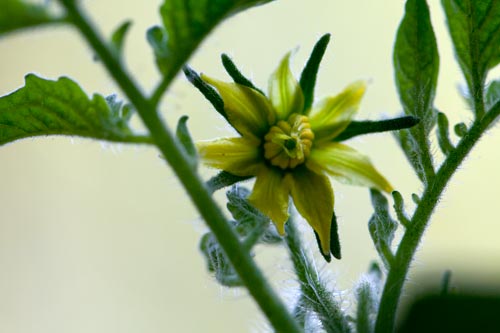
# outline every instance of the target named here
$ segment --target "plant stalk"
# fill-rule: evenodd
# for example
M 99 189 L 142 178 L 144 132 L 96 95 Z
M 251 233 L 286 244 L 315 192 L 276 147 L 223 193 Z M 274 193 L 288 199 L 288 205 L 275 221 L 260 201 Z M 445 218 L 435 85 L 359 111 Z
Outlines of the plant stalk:
M 153 103 L 149 101 L 126 72 L 100 36 L 78 7 L 75 0 L 58 0 L 66 10 L 72 22 L 97 54 L 109 73 L 135 107 L 137 111 L 150 133 L 155 143 L 180 180 L 200 213 L 213 232 L 230 261 L 249 291 L 276 331 L 286 333 L 302 332 L 285 306 L 270 286 L 264 276 L 251 257 L 249 253 L 240 242 L 236 234 L 227 222 L 222 212 L 214 201 L 196 172 L 191 167 L 187 157 L 175 139 L 172 133 L 162 121 Z

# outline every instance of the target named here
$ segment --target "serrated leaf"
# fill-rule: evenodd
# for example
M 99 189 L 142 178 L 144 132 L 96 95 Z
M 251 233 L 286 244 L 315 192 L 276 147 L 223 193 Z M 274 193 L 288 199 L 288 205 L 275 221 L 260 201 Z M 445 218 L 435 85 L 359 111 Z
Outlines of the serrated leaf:
M 132 24 L 132 21 L 128 20 L 127 20 L 117 27 L 115 31 L 112 33 L 111 40 L 111 46 L 114 53 L 119 57 L 121 57 L 125 40 L 125 38 Z
M 153 39 L 156 45 L 153 45 L 158 66 L 164 76 L 166 81 L 170 82 L 200 43 L 216 25 L 226 18 L 240 11 L 249 7 L 266 3 L 273 0 L 165 0 L 160 9 L 160 13 L 163 21 L 163 37 L 156 31 L 155 33 L 156 37 L 162 37 Z M 162 47 L 157 46 L 161 39 Z
M 152 143 L 149 137 L 135 136 L 130 128 L 128 123 L 132 109 L 128 106 L 122 107 L 121 102 L 117 102 L 115 97 L 111 96 L 107 98 L 97 94 L 90 99 L 76 83 L 68 78 L 63 77 L 56 81 L 47 80 L 30 74 L 25 77 L 25 86 L 10 94 L 0 98 L 0 145 L 27 137 L 53 135 L 68 135 L 86 137 L 116 142 L 145 143 Z
M 0 10 L 0 34 L 11 32 L 16 30 L 38 26 L 46 24 L 58 23 L 62 22 L 62 19 L 51 14 L 47 9 L 47 5 L 42 5 L 30 3 L 22 0 L 2 0 Z
M 380 192 L 374 189 L 370 189 L 372 204 L 374 208 L 374 213 L 370 219 L 368 224 L 371 237 L 378 252 L 387 269 L 389 268 L 393 258 L 393 254 L 391 249 L 391 245 L 398 225 L 390 216 L 388 206 L 388 202 L 385 196 Z
M 500 49 L 498 46 L 500 43 L 500 2 L 496 0 L 483 0 L 479 1 L 467 0 L 442 0 L 442 4 L 444 8 L 447 19 L 448 26 L 455 49 L 456 56 L 461 67 L 472 96 L 483 93 L 482 91 L 486 77 L 488 71 L 500 62 Z
M 429 9 L 425 0 L 407 0 L 405 8 L 405 14 L 398 30 L 394 50 L 394 57 L 395 77 L 399 95 L 406 114 L 415 116 L 419 118 L 426 134 L 432 129 L 436 121 L 435 111 L 433 105 L 439 67 L 439 56 L 435 37 L 430 18 Z

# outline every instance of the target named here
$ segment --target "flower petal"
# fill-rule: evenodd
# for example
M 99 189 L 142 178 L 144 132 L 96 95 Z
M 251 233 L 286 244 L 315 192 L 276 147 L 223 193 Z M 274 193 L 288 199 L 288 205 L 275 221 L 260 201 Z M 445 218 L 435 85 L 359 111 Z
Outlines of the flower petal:
M 274 169 L 274 168 L 262 167 L 258 174 L 251 194 L 249 198 L 249 202 L 272 220 L 275 225 L 278 232 L 282 235 L 284 235 L 284 225 L 288 218 L 289 185 L 282 173 Z
M 354 149 L 341 143 L 333 142 L 328 142 L 314 147 L 306 164 L 308 168 L 317 172 L 325 171 L 340 181 L 352 185 L 358 185 L 376 188 L 383 191 L 392 192 L 393 188 L 387 180 L 376 170 L 367 157 Z
M 200 157 L 205 164 L 212 167 L 227 171 L 238 176 L 245 176 L 256 175 L 261 161 L 258 146 L 254 141 L 244 138 L 223 138 L 210 141 L 199 141 L 195 143 Z
M 227 83 L 214 79 L 202 74 L 202 79 L 217 89 L 223 100 L 224 104 L 224 109 L 232 126 L 243 136 L 256 140 L 265 135 L 269 128 L 270 124 L 274 124 L 275 120 L 275 116 L 273 108 L 271 104 L 267 98 L 258 92 L 248 87 L 234 83 Z
M 306 219 L 309 224 L 316 232 L 320 240 L 321 246 L 321 250 L 326 257 L 330 257 L 330 236 L 331 222 L 333 214 L 334 200 L 333 191 L 329 180 L 327 176 L 322 174 L 318 174 L 303 167 L 298 167 L 290 174 L 292 178 L 290 182 L 291 190 L 291 194 L 296 207 L 300 214 Z
M 285 120 L 293 113 L 302 113 L 304 105 L 304 98 L 302 90 L 298 82 L 293 75 L 289 66 L 289 60 L 291 53 L 288 53 L 282 60 L 279 66 L 271 76 L 269 80 L 269 98 L 277 113 L 278 119 Z
M 339 94 L 333 97 L 326 98 L 313 107 L 310 118 L 311 126 L 315 134 L 317 142 L 329 141 L 337 136 L 348 126 L 358 109 L 362 97 L 366 89 L 366 83 L 362 81 L 358 81 L 347 87 Z

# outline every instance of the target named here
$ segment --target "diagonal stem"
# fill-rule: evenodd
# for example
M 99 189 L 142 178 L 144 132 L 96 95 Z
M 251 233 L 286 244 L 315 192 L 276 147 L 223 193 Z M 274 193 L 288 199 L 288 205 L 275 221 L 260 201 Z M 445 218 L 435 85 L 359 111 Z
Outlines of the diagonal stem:
M 182 183 L 200 213 L 214 234 L 248 290 L 277 332 L 302 332 L 280 299 L 268 283 L 264 276 L 251 257 L 249 253 L 240 242 L 237 236 L 212 198 L 198 175 L 191 167 L 187 157 L 179 146 L 173 135 L 160 118 L 156 108 L 145 96 L 126 72 L 100 36 L 78 7 L 75 0 L 58 0 L 66 10 L 72 22 L 97 54 L 110 74 L 134 106 L 150 133 L 155 143 Z
M 474 146 L 485 132 L 500 114 L 500 103 L 497 103 L 494 107 L 479 120 L 476 120 L 468 132 L 459 143 L 450 153 L 441 166 L 433 179 L 426 188 L 419 204 L 400 243 L 387 277 L 382 294 L 376 324 L 375 333 L 388 333 L 394 331 L 396 313 L 403 286 L 409 270 L 410 264 L 413 259 L 424 232 L 428 225 L 432 213 L 444 189 L 456 170 Z

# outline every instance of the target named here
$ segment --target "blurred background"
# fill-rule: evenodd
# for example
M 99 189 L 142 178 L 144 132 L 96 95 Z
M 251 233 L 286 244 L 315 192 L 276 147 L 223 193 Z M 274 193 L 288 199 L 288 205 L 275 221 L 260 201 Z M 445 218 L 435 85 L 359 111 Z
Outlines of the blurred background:
M 206 228 L 181 186 L 153 147 L 117 145 L 76 138 L 49 137 L 23 140 L 0 148 L 0 332 L 20 333 L 147 332 L 258 332 L 266 329 L 259 311 L 243 289 L 222 289 L 207 272 L 204 260 L 198 250 L 199 238 Z M 220 53 L 228 53 L 259 87 L 267 87 L 267 78 L 287 51 L 294 49 L 293 69 L 298 75 L 317 39 L 326 32 L 332 33 L 332 40 L 322 64 L 317 84 L 316 97 L 335 94 L 352 81 L 366 78 L 370 83 L 357 119 L 379 119 L 397 115 L 401 110 L 393 81 L 392 50 L 395 33 L 404 9 L 403 1 L 379 2 L 368 0 L 339 1 L 321 0 L 278 0 L 270 4 L 244 12 L 226 21 L 213 32 L 189 62 L 193 68 L 219 78 L 227 78 L 220 62 Z M 457 172 L 440 203 L 412 268 L 405 299 L 430 284 L 438 284 L 444 271 L 452 270 L 452 285 L 498 285 L 500 281 L 500 222 L 494 210 L 500 194 L 499 129 L 493 128 Z M 97 91 L 104 95 L 119 92 L 91 51 L 74 30 L 67 26 L 14 33 L 0 40 L 0 95 L 7 94 L 23 86 L 25 73 L 34 73 L 52 80 L 64 75 L 76 80 L 89 95 Z M 316 250 L 316 245 L 308 228 L 303 229 L 319 266 L 340 294 L 346 309 L 354 307 L 351 290 L 376 254 L 367 229 L 367 222 L 372 212 L 368 190 L 335 184 L 336 204 L 344 259 L 325 265 Z M 157 11 L 161 1 L 86 0 L 83 5 L 107 37 L 124 19 L 133 19 L 133 25 L 125 45 L 126 65 L 147 92 L 160 80 L 145 35 L 147 28 L 161 22 Z M 163 116 L 173 126 L 181 115 L 188 114 L 190 130 L 196 140 L 234 134 L 198 92 L 180 74 L 162 104 Z M 441 58 L 436 107 L 448 114 L 451 123 L 471 120 L 471 114 L 456 89 L 464 82 L 454 58 L 439 1 L 430 0 L 430 5 Z M 379 134 L 352 139 L 349 144 L 369 155 L 376 166 L 406 198 L 408 211 L 414 208 L 409 195 L 422 189 L 391 134 Z M 255 255 L 260 265 L 287 302 L 292 306 L 295 285 L 285 249 L 259 247 Z M 434 148 L 436 162 L 442 160 L 441 152 Z M 218 193 L 217 198 L 224 205 L 224 193 Z M 203 169 L 208 178 L 214 171 Z

